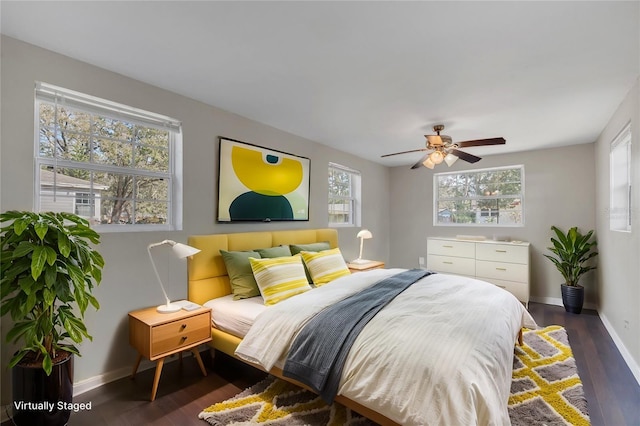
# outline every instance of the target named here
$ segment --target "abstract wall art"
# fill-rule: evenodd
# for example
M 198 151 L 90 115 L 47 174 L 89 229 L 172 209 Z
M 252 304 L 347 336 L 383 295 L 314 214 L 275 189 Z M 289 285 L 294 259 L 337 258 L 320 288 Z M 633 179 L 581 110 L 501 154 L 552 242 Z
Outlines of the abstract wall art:
M 231 139 L 219 137 L 218 207 L 217 222 L 256 221 L 309 221 L 309 181 L 310 159 Z

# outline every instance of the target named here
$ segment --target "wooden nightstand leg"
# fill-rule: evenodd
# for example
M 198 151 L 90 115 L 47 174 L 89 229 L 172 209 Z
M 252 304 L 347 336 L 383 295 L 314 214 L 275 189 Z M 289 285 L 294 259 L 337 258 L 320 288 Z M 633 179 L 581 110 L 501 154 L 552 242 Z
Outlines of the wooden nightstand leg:
M 164 358 L 162 358 L 157 361 L 157 363 L 154 380 L 151 395 L 151 401 L 155 400 L 157 390 L 163 366 L 164 360 Z
M 138 356 L 132 372 L 131 377 L 132 379 L 136 377 L 135 376 L 139 367 L 142 357 L 143 356 L 139 354 Z
M 197 347 L 191 349 L 192 353 L 193 353 L 204 376 L 207 376 L 207 373 L 200 355 L 197 349 Z

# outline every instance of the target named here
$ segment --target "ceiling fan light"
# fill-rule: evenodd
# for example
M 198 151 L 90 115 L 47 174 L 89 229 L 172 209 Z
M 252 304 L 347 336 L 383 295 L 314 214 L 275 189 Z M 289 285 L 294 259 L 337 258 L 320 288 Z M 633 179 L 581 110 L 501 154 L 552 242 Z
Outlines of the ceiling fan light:
M 430 169 L 434 169 L 435 165 L 431 160 L 430 156 L 429 158 L 428 156 L 427 158 L 422 164 L 426 167 Z
M 442 152 L 440 151 L 434 151 L 434 152 L 430 154 L 429 158 L 433 163 L 437 165 L 442 163 L 444 159 L 444 156 Z
M 448 153 L 444 158 L 444 160 L 449 167 L 450 167 L 457 161 L 459 157 L 455 156 L 454 154 Z

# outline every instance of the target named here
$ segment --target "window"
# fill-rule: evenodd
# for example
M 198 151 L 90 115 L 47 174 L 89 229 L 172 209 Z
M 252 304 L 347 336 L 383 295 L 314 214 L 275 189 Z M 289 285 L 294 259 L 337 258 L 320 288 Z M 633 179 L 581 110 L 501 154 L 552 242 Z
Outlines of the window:
M 65 211 L 84 217 L 101 230 L 140 229 L 181 229 L 181 162 L 179 161 L 181 145 L 181 124 L 173 119 L 39 82 L 36 87 L 36 131 L 35 152 L 36 162 L 35 175 L 36 188 L 35 204 L 38 211 Z
M 434 175 L 434 225 L 495 226 L 524 226 L 524 165 L 514 166 L 445 173 L 438 173 Z
M 360 211 L 361 181 L 360 172 L 331 162 L 328 169 L 328 184 L 329 188 L 328 207 L 328 221 L 330 226 L 359 226 L 360 220 Z
M 631 232 L 631 131 L 630 124 L 627 124 L 625 128 L 618 134 L 611 144 L 610 157 L 610 229 L 614 231 Z

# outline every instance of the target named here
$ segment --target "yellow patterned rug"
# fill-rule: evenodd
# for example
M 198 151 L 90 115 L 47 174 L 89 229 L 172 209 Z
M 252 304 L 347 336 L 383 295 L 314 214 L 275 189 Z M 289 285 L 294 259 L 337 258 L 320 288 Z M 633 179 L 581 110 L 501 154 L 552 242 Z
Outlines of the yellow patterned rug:
M 513 426 L 526 426 L 535 424 L 554 425 L 573 425 L 578 426 L 590 424 L 586 400 L 565 329 L 560 326 L 549 326 L 543 329 L 526 331 L 523 336 L 524 344 L 515 348 L 511 390 L 509 401 L 509 413 Z
M 559 326 L 550 326 L 543 329 L 525 331 L 523 347 L 516 346 L 514 354 L 514 366 L 509 404 L 509 414 L 513 426 L 549 425 L 589 425 L 586 402 L 565 329 Z M 232 398 L 204 409 L 198 417 L 215 426 L 283 425 L 338 426 L 349 426 L 374 425 L 374 423 L 339 404 L 327 405 L 317 395 L 271 376 Z

